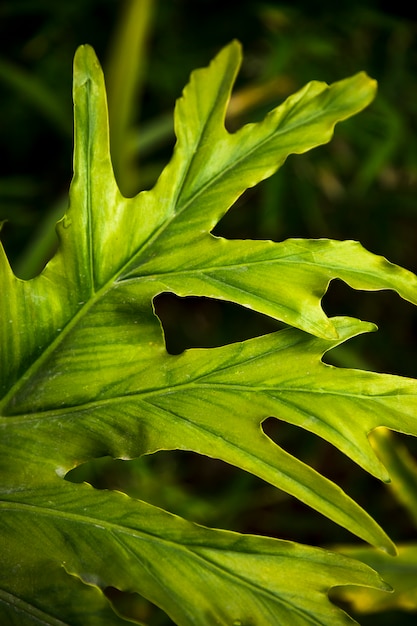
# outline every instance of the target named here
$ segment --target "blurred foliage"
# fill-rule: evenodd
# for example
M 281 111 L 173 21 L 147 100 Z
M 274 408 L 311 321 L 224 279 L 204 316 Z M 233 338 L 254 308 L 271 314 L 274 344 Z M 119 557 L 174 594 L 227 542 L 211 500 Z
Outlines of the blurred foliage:
M 387 8 L 375 0 L 330 3 L 312 1 L 286 2 L 247 0 L 158 0 L 3 0 L 0 6 L 0 136 L 2 160 L 0 179 L 0 219 L 5 221 L 1 237 L 18 276 L 29 277 L 40 271 L 56 245 L 53 225 L 64 212 L 71 175 L 72 131 L 71 88 L 73 55 L 78 44 L 91 43 L 103 64 L 108 85 L 113 159 L 121 190 L 128 196 L 153 185 L 173 148 L 172 108 L 192 69 L 206 64 L 222 46 L 235 37 L 243 43 L 245 57 L 227 122 L 229 129 L 262 117 L 270 108 L 312 79 L 335 81 L 364 69 L 379 82 L 379 96 L 367 111 L 340 126 L 332 143 L 304 156 L 291 157 L 275 176 L 247 192 L 216 228 L 215 233 L 234 238 L 328 237 L 360 240 L 367 248 L 417 272 L 417 25 L 397 2 Z M 263 533 L 317 545 L 350 541 L 346 533 L 287 496 L 251 477 L 212 459 L 203 459 L 193 454 L 160 452 L 152 457 L 129 462 L 104 459 L 73 471 L 72 480 L 87 480 L 100 488 L 120 489 L 199 522 L 246 532 Z M 358 294 L 341 284 L 332 284 L 323 304 L 328 314 L 347 314 L 378 323 L 381 332 L 356 339 L 351 348 L 343 348 L 328 357 L 337 364 L 417 377 L 415 353 L 417 317 L 412 307 L 392 294 Z M 165 330 L 168 350 L 176 354 L 187 347 L 218 345 L 275 330 L 271 320 L 226 303 L 163 294 L 154 303 Z M 264 427 L 272 438 L 342 484 L 399 541 L 415 541 L 416 527 L 384 485 L 378 485 L 328 444 L 289 425 L 274 423 L 275 433 Z M 109 590 L 109 596 L 120 608 L 155 626 L 168 622 L 150 605 Z M 406 612 L 360 618 L 363 624 L 412 624 Z M 416 442 L 407 442 L 411 454 L 417 455 Z
M 336 549 L 347 555 L 360 560 L 366 563 L 378 571 L 387 583 L 393 588 L 393 592 L 388 594 L 381 594 L 370 589 L 342 587 L 332 592 L 336 597 L 354 607 L 356 611 L 366 614 L 373 613 L 381 614 L 399 608 L 414 614 L 417 610 L 417 544 L 402 543 L 398 548 L 398 555 L 395 559 L 382 552 L 369 547 L 347 546 L 336 546 Z M 376 448 L 381 459 L 389 469 L 392 481 L 389 486 L 393 496 L 402 504 L 410 521 L 417 530 L 417 463 L 410 454 L 408 450 L 395 435 L 385 428 L 378 428 L 371 435 L 371 441 Z

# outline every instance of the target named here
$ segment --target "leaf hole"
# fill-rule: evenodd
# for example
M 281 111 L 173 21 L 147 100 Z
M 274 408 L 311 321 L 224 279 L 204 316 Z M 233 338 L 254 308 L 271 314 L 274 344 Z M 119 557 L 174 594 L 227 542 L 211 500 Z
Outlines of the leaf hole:
M 66 479 L 76 483 L 86 482 L 99 489 L 115 489 L 164 509 L 196 523 L 237 532 L 268 536 L 318 545 L 351 541 L 352 535 L 332 522 L 291 496 L 247 472 L 230 465 L 220 460 L 185 451 L 159 451 L 159 452 L 129 461 L 116 460 L 106 457 L 87 462 L 68 472 Z
M 113 587 L 104 588 L 104 593 L 114 609 L 121 617 L 151 626 L 170 626 L 174 624 L 165 612 L 139 594 L 135 593 L 125 592 Z
M 283 324 L 267 316 L 233 303 L 204 297 L 179 297 L 172 293 L 164 293 L 154 298 L 154 307 L 163 327 L 167 351 L 171 354 L 179 354 L 189 348 L 207 348 L 216 347 L 270 333 L 282 328 Z
M 312 467 L 321 474 L 339 484 L 344 483 L 348 488 L 350 480 L 349 476 L 353 472 L 364 472 L 355 463 L 330 443 L 306 429 L 270 416 L 262 424 L 263 431 L 271 440 L 290 454 Z
M 263 535 L 292 540 L 303 540 L 303 532 L 309 531 L 305 541 L 312 540 L 310 509 L 285 493 L 251 474 L 219 460 L 189 452 L 178 451 L 162 451 L 130 461 L 114 460 L 108 457 L 87 462 L 68 472 L 66 479 L 76 483 L 86 482 L 99 489 L 115 489 L 169 511 L 193 522 L 237 532 Z M 322 528 L 322 517 L 316 514 L 319 520 L 315 527 Z M 346 531 L 346 536 L 336 538 L 341 541 L 351 537 Z M 329 527 L 336 526 L 328 521 Z M 316 544 L 320 543 L 317 535 Z
M 359 504 L 376 520 L 384 520 L 384 530 L 395 540 L 410 540 L 415 534 L 415 529 L 409 524 L 409 520 L 390 492 L 390 484 L 386 485 L 369 474 L 334 446 L 320 437 L 298 426 L 269 417 L 262 424 L 262 429 L 269 438 L 290 454 L 302 461 L 339 486 L 354 500 Z M 295 499 L 289 506 L 294 511 L 293 519 L 296 524 L 299 515 L 310 520 L 311 537 L 307 537 L 308 543 L 319 545 L 334 543 L 352 542 L 352 535 L 329 520 Z M 317 537 L 321 532 L 321 542 Z
M 378 332 L 361 335 L 327 353 L 323 360 L 328 363 L 344 367 L 350 367 L 412 377 L 417 377 L 417 370 L 414 347 L 417 342 L 417 315 L 416 308 L 411 304 L 403 300 L 394 292 L 388 290 L 371 292 L 354 290 L 341 280 L 332 280 L 322 302 L 323 309 L 328 316 L 341 315 L 346 315 L 377 324 Z M 399 319 L 402 323 L 394 323 Z M 400 353 L 402 358 L 397 358 Z
M 128 469 L 123 465 L 124 461 L 118 459 L 114 459 L 108 456 L 104 456 L 80 464 L 66 473 L 64 479 L 75 484 L 87 483 L 98 489 L 123 490 L 121 488 L 128 478 L 128 472 L 122 470 Z M 119 464 L 122 469 L 119 472 L 118 468 Z
M 220 460 L 187 451 L 173 450 L 175 451 L 161 451 L 128 461 L 104 457 L 81 464 L 67 473 L 64 479 L 77 484 L 85 482 L 96 488 L 121 491 L 134 498 L 140 499 L 197 523 L 219 526 L 244 533 L 246 522 L 252 508 L 257 505 L 257 498 L 252 496 L 254 491 L 262 500 L 265 483 L 252 475 Z

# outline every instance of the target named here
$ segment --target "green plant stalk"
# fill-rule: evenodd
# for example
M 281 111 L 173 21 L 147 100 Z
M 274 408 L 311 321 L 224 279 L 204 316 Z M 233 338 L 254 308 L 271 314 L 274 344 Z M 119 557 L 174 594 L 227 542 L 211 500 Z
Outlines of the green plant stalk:
M 150 32 L 155 4 L 155 0 L 128 0 L 123 3 L 123 7 L 118 25 L 114 34 L 107 64 L 106 76 L 108 99 L 111 150 L 114 169 L 121 191 L 127 196 L 133 195 L 139 191 L 138 182 L 138 173 L 135 162 L 136 154 L 131 151 L 131 136 L 134 126 L 137 127 L 140 109 L 141 93 L 146 68 L 147 48 L 147 42 Z
M 13 89 L 23 98 L 34 106 L 43 116 L 49 123 L 53 124 L 58 131 L 66 136 L 71 136 L 71 125 L 70 120 L 60 102 L 58 102 L 52 89 L 48 87 L 36 77 L 20 68 L 19 66 L 3 59 L 0 59 L 0 80 L 7 84 Z

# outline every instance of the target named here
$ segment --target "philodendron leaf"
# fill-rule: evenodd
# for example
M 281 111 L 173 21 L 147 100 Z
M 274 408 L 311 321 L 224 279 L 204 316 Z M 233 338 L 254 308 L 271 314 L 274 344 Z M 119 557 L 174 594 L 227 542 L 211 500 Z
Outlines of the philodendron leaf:
M 388 555 L 369 547 L 359 547 L 344 545 L 334 547 L 340 552 L 353 558 L 358 559 L 376 569 L 393 588 L 393 593 L 382 593 L 374 589 L 353 587 L 348 586 L 332 591 L 334 597 L 350 604 L 357 613 L 377 613 L 390 610 L 417 612 L 417 543 L 399 544 L 398 549 L 398 556 L 394 558 Z
M 240 45 L 233 43 L 222 51 L 208 68 L 195 72 L 176 108 L 175 124 L 178 139 L 173 157 L 153 189 L 130 199 L 122 197 L 114 180 L 109 153 L 107 113 L 103 77 L 92 49 L 82 46 L 76 54 L 74 81 L 75 135 L 74 175 L 68 212 L 58 225 L 59 249 L 40 276 L 26 282 L 15 278 L 1 249 L 0 400 L 0 622 L 11 624 L 119 624 L 97 589 L 109 586 L 140 593 L 166 611 L 180 625 L 348 624 L 349 618 L 329 603 L 326 593 L 331 586 L 350 584 L 385 587 L 369 567 L 328 552 L 271 539 L 238 535 L 196 526 L 159 509 L 116 492 L 99 492 L 87 485 L 75 485 L 63 480 L 69 470 L 86 461 L 104 456 L 128 459 L 166 449 L 186 449 L 227 461 L 292 494 L 368 542 L 393 553 L 393 544 L 373 519 L 333 483 L 273 443 L 262 431 L 262 422 L 270 416 L 296 424 L 325 438 L 378 478 L 389 478 L 367 441 L 368 432 L 381 425 L 417 436 L 415 380 L 331 367 L 320 361 L 325 351 L 374 326 L 348 318 L 327 319 L 319 304 L 330 280 L 338 277 L 357 289 L 392 289 L 417 304 L 417 277 L 366 251 L 356 242 L 290 240 L 285 242 L 231 241 L 212 236 L 211 230 L 243 191 L 273 173 L 290 153 L 299 153 L 330 140 L 335 123 L 361 110 L 374 96 L 375 84 L 363 73 L 330 86 L 313 81 L 263 120 L 229 135 L 224 126 L 225 110 L 240 60 Z M 190 350 L 176 357 L 166 353 L 162 330 L 152 306 L 154 297 L 164 291 L 230 300 L 295 326 L 274 334 L 213 349 Z
M 390 476 L 392 481 L 389 486 L 392 496 L 403 506 L 417 529 L 417 461 L 402 442 L 390 431 L 386 429 L 378 429 L 371 433 L 371 441 L 376 450 L 378 455 L 389 470 Z
M 60 484 L 57 478 L 54 485 L 19 494 L 19 502 L 9 502 L 2 507 L 2 541 L 10 548 L 2 556 L 1 589 L 10 588 L 10 572 L 16 569 L 16 557 L 21 559 L 22 571 L 15 574 L 14 589 L 0 595 L 0 614 L 4 624 L 37 624 L 27 603 L 42 608 L 45 624 L 105 624 L 99 615 L 89 621 L 90 607 L 85 606 L 86 616 L 69 613 L 68 622 L 58 612 L 66 600 L 71 608 L 70 588 L 77 598 L 79 582 L 75 577 L 64 576 L 65 571 L 101 588 L 111 586 L 138 592 L 163 608 L 176 623 L 187 626 L 232 625 L 252 626 L 329 624 L 339 626 L 353 622 L 327 600 L 326 591 L 334 585 L 357 584 L 389 589 L 369 567 L 335 553 L 263 537 L 247 536 L 198 526 L 145 503 L 133 500 L 117 492 L 98 492 L 86 485 Z M 57 609 L 57 596 L 61 601 Z

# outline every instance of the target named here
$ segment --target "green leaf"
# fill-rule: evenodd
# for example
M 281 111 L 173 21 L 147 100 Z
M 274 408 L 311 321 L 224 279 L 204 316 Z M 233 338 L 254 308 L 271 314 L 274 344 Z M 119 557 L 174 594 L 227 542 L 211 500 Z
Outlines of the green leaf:
M 375 447 L 378 455 L 388 469 L 390 474 L 391 480 L 389 487 L 392 494 L 405 509 L 417 529 L 417 462 L 406 447 L 389 430 L 383 429 L 378 429 L 371 434 L 371 441 Z
M 386 588 L 369 568 L 324 551 L 266 538 L 248 537 L 198 527 L 147 504 L 117 493 L 99 492 L 86 485 L 73 485 L 63 480 L 69 470 L 86 461 L 104 456 L 128 459 L 166 449 L 186 449 L 227 461 L 290 493 L 370 543 L 393 552 L 394 546 L 377 523 L 336 485 L 276 445 L 264 433 L 260 425 L 269 415 L 296 424 L 325 438 L 373 474 L 387 481 L 388 475 L 367 441 L 367 434 L 379 425 L 417 435 L 415 380 L 331 367 L 320 361 L 326 351 L 360 333 L 374 330 L 374 325 L 347 318 L 327 319 L 319 303 L 331 279 L 340 278 L 357 289 L 392 289 L 415 304 L 417 300 L 417 277 L 366 251 L 356 242 L 290 240 L 285 242 L 231 241 L 212 236 L 211 230 L 244 190 L 272 174 L 291 153 L 301 153 L 330 139 L 336 123 L 363 109 L 373 98 L 376 84 L 363 73 L 330 86 L 313 81 L 261 121 L 229 134 L 224 127 L 225 110 L 240 60 L 240 47 L 235 41 L 221 52 L 208 68 L 195 72 L 176 107 L 175 124 L 178 139 L 172 159 L 151 191 L 124 199 L 115 182 L 110 159 L 106 100 L 102 73 L 91 47 L 78 49 L 74 71 L 75 148 L 70 207 L 58 226 L 59 250 L 41 274 L 28 282 L 15 278 L 2 249 L 0 253 L 0 286 L 6 297 L 0 298 L 0 457 L 2 601 L 0 616 L 10 623 L 94 624 L 94 615 L 71 609 L 74 602 L 87 603 L 86 595 L 109 622 L 108 607 L 95 588 L 110 586 L 142 594 L 167 612 L 179 624 L 347 624 L 350 619 L 328 602 L 327 591 L 332 585 L 359 584 Z M 153 310 L 153 298 L 164 291 L 229 300 L 295 326 L 274 334 L 214 349 L 190 350 L 179 356 L 167 355 L 161 325 Z M 91 586 L 80 593 L 80 579 Z
M 350 587 L 341 588 L 332 592 L 333 597 L 346 603 L 357 613 L 375 613 L 394 610 L 417 611 L 417 543 L 401 543 L 398 547 L 398 555 L 394 558 L 373 549 L 347 545 L 335 546 L 334 549 L 352 558 L 357 559 L 375 569 L 383 576 L 384 580 L 392 586 L 393 592 L 389 594 L 381 593 L 373 589 Z M 417 519 L 417 490 L 416 486 L 417 472 L 417 464 L 408 450 L 388 429 L 377 429 L 372 433 L 371 440 L 376 449 L 379 456 L 389 470 L 392 481 L 389 485 L 389 490 L 398 501 L 402 504 L 412 520 L 416 523 Z
M 314 623 L 350 624 L 351 620 L 327 601 L 325 594 L 328 588 L 336 584 L 363 584 L 387 589 L 378 576 L 366 566 L 337 554 L 288 542 L 209 529 L 195 525 L 142 502 L 136 502 L 119 493 L 97 493 L 86 485 L 59 484 L 58 480 L 48 488 L 19 494 L 19 501 L 2 507 L 2 541 L 11 548 L 2 557 L 2 588 L 10 586 L 9 569 L 15 566 L 17 554 L 26 565 L 13 581 L 20 597 L 35 596 L 37 606 L 47 604 L 46 610 L 52 617 L 43 622 L 54 624 L 59 610 L 54 603 L 56 596 L 45 592 L 49 583 L 52 593 L 68 601 L 66 588 L 77 584 L 76 579 L 64 578 L 64 572 L 78 576 L 87 583 L 103 588 L 111 585 L 130 591 L 137 591 L 164 609 L 176 623 L 185 625 L 232 624 L 256 624 L 260 626 L 291 623 L 295 626 Z M 7 609 L 1 616 L 25 615 L 23 601 L 13 602 L 9 591 L 3 602 Z M 82 614 L 70 616 L 69 624 L 80 624 L 91 623 Z M 100 616 L 91 624 L 101 624 Z M 28 513 L 34 524 L 28 525 Z
M 359 613 L 376 613 L 391 610 L 417 611 L 417 546 L 414 542 L 409 544 L 399 544 L 398 549 L 398 556 L 392 557 L 371 548 L 361 548 L 350 546 L 340 546 L 335 549 L 352 558 L 358 559 L 376 569 L 393 588 L 393 593 L 387 594 L 371 589 L 352 587 L 347 586 L 333 591 L 332 595 L 339 600 L 349 603 L 352 609 Z
M 138 114 L 138 94 L 141 90 L 146 67 L 147 40 L 150 34 L 150 27 L 155 6 L 154 0 L 135 0 L 122 6 L 121 14 L 117 28 L 113 38 L 107 72 L 107 85 L 111 141 L 112 149 L 112 159 L 116 176 L 120 187 L 126 195 L 131 195 L 139 189 L 137 168 L 135 161 L 135 155 L 132 150 L 132 128 Z

